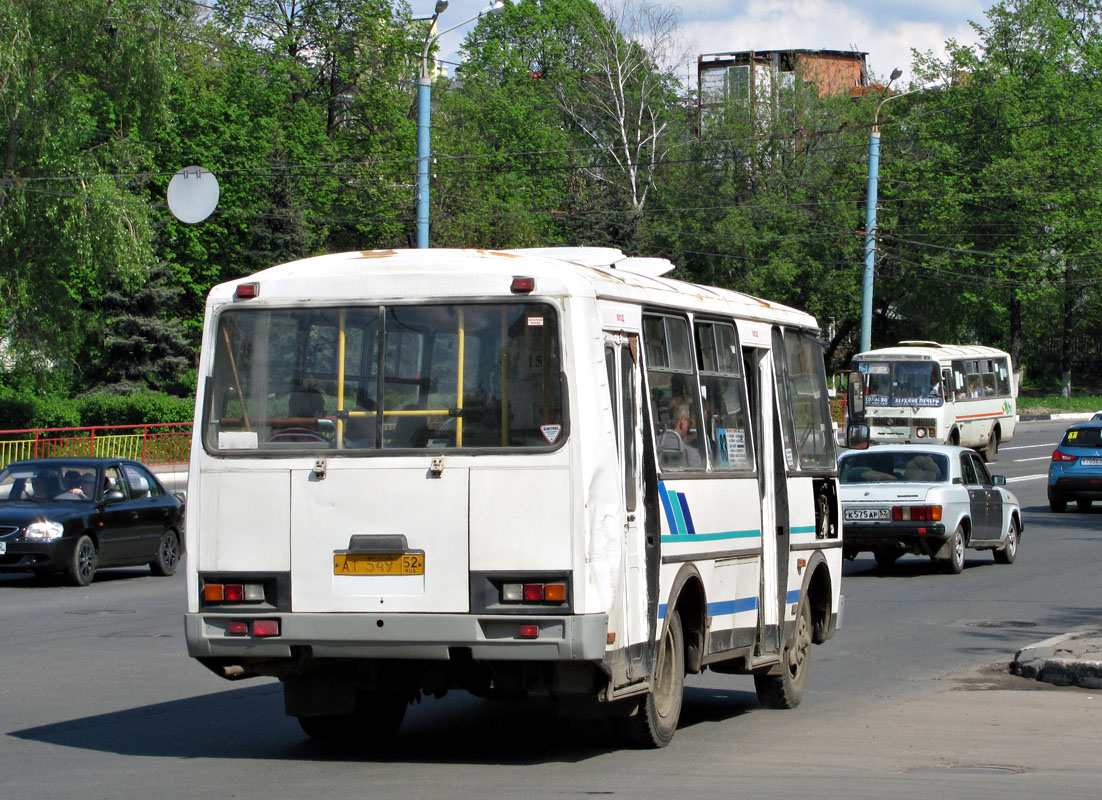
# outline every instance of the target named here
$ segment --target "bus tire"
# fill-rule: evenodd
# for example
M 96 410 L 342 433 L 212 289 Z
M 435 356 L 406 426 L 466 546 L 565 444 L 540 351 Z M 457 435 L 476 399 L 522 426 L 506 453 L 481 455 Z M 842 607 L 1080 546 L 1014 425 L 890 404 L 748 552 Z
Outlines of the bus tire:
M 983 457 L 985 462 L 990 463 L 994 462 L 998 453 L 999 441 L 999 436 L 998 429 L 993 429 L 986 445 L 983 451 Z
M 358 693 L 355 709 L 347 713 L 314 715 L 297 717 L 300 727 L 310 738 L 327 743 L 341 743 L 349 745 L 383 745 L 394 738 L 403 720 L 408 703 L 404 697 L 395 693 L 380 691 L 369 691 Z
M 685 668 L 684 636 L 679 614 L 675 609 L 668 621 L 660 644 L 655 678 L 651 692 L 638 701 L 638 706 L 632 714 L 619 720 L 620 733 L 631 745 L 642 748 L 658 748 L 667 746 L 675 735 L 683 700 Z
M 763 706 L 780 709 L 789 709 L 798 706 L 805 692 L 812 640 L 812 625 L 809 599 L 805 593 L 798 607 L 795 633 L 792 640 L 785 645 L 781 655 L 781 670 L 779 675 L 760 673 L 754 673 L 755 687 L 759 701 Z

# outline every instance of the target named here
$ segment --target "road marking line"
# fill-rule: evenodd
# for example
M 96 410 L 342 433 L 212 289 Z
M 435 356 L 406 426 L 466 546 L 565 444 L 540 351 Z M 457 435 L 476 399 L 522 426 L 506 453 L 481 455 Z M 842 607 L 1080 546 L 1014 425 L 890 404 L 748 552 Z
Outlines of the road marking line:
M 999 447 L 1000 451 L 1007 451 L 1011 450 L 1035 448 L 1042 447 L 1051 448 L 1055 446 L 1051 444 L 1037 444 L 1035 445 L 1002 446 Z
M 1036 475 L 1020 476 L 1017 477 L 1007 478 L 1007 483 L 1019 482 L 1028 480 L 1041 479 L 1047 479 L 1047 474 L 1040 474 Z
M 1030 461 L 1047 461 L 1051 459 L 1051 456 L 1046 456 L 1042 457 L 1038 457 L 1019 459 L 1014 459 L 1014 463 L 1022 463 Z

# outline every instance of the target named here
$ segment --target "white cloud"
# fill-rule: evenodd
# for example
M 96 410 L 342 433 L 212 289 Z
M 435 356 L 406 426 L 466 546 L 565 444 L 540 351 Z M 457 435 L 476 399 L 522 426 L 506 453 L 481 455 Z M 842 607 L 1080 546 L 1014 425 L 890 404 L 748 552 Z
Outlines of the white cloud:
M 856 50 L 868 53 L 868 65 L 874 76 L 884 77 L 897 65 L 903 70 L 902 84 L 912 79 L 911 48 L 945 57 L 944 42 L 951 37 L 965 45 L 979 42 L 968 20 L 986 23 L 985 11 L 994 0 L 696 0 L 672 0 L 682 11 L 682 33 L 693 54 L 747 50 L 808 49 Z M 441 21 L 444 28 L 473 17 L 486 6 L 486 0 L 452 0 Z M 470 25 L 442 38 L 440 53 L 445 60 L 457 60 L 457 52 Z M 431 13 L 434 0 L 412 0 L 413 13 Z
M 952 3 L 957 12 L 952 13 L 947 2 L 914 3 L 906 2 L 855 3 L 832 0 L 752 0 L 735 5 L 742 7 L 742 13 L 723 20 L 714 17 L 706 21 L 686 21 L 683 31 L 699 53 L 751 50 L 800 49 L 824 49 L 867 52 L 869 69 L 875 77 L 886 77 L 896 65 L 903 70 L 903 84 L 912 77 L 912 48 L 944 57 L 945 40 L 952 38 L 963 44 L 975 44 L 979 40 L 968 23 L 969 13 L 978 3 L 962 2 Z M 927 10 L 928 19 L 923 19 L 922 8 Z M 982 10 L 971 17 L 983 18 Z

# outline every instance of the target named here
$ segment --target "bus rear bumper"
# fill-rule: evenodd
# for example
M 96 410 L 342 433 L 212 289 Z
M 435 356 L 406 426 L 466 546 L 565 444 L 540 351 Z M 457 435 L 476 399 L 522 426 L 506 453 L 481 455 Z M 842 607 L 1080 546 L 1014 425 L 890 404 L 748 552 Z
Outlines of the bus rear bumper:
M 605 614 L 525 617 L 512 615 L 299 613 L 253 615 L 201 613 L 185 614 L 185 626 L 188 654 L 193 658 L 266 662 L 298 659 L 305 650 L 315 659 L 405 659 L 447 661 L 458 648 L 477 661 L 599 661 L 605 657 L 608 622 Z M 278 622 L 278 636 L 256 636 L 253 632 L 255 620 Z M 245 622 L 248 632 L 244 635 L 229 633 L 231 622 Z

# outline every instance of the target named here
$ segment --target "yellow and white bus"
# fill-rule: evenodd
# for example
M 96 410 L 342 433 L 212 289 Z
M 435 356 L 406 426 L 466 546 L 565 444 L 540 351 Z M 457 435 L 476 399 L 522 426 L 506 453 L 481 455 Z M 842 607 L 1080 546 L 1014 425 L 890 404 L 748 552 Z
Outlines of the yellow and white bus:
M 543 690 L 574 708 L 611 715 L 630 741 L 646 746 L 665 746 L 677 727 L 685 675 L 706 670 L 753 675 L 757 692 L 767 706 L 794 707 L 804 693 L 811 645 L 827 641 L 842 622 L 841 549 L 836 460 L 817 322 L 806 313 L 753 297 L 661 277 L 672 265 L 662 259 L 626 258 L 617 250 L 579 248 L 517 251 L 433 250 L 354 252 L 297 260 L 212 289 L 206 309 L 189 486 L 186 638 L 189 654 L 226 679 L 275 675 L 283 684 L 286 709 L 312 737 L 375 741 L 395 733 L 411 700 L 456 689 L 505 695 Z
M 1006 352 L 986 346 L 946 345 L 924 341 L 905 341 L 896 346 L 859 353 L 853 359 L 853 368 L 866 376 L 865 402 L 871 443 L 937 442 L 975 448 L 989 461 L 994 461 L 1000 443 L 1011 440 L 1015 432 L 1017 387 L 1011 359 Z

